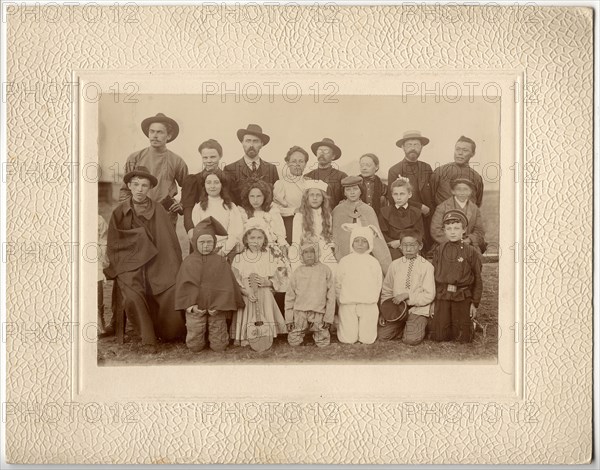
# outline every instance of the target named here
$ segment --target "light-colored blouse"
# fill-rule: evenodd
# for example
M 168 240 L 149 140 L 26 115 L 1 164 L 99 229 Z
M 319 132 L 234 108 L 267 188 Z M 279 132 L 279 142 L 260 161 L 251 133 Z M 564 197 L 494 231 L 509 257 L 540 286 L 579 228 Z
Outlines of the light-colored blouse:
M 228 234 L 227 236 L 217 236 L 217 247 L 223 247 L 223 251 L 227 254 L 235 248 L 238 243 L 241 243 L 243 234 L 243 223 L 239 208 L 232 202 L 231 210 L 223 205 L 223 199 L 220 197 L 209 197 L 207 209 L 203 210 L 198 202 L 194 207 L 192 213 L 192 219 L 195 224 L 208 217 L 211 216 L 221 223 L 226 230 Z M 191 240 L 193 229 L 187 233 Z

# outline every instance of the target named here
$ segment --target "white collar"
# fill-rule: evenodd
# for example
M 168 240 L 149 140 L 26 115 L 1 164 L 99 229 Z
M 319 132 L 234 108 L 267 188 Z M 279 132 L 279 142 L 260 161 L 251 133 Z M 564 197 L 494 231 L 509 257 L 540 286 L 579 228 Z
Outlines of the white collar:
M 460 207 L 464 209 L 466 205 L 467 205 L 469 200 L 468 199 L 463 203 L 461 203 L 455 196 L 455 201 Z
M 409 204 L 407 203 L 406 203 L 402 206 L 395 205 L 396 208 L 399 209 L 401 207 L 405 209 L 407 209 L 407 208 Z
M 248 168 L 252 170 L 252 162 L 256 162 L 256 166 L 257 170 L 260 166 L 261 161 L 259 157 L 254 160 L 252 160 L 245 155 L 243 157 L 244 161 L 248 167 Z

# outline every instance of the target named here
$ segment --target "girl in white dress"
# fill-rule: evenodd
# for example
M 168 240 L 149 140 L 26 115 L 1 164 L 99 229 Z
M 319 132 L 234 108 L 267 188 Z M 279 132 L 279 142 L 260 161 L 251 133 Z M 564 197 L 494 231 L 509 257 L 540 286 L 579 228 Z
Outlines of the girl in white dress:
M 329 198 L 327 194 L 327 183 L 319 180 L 306 180 L 304 192 L 299 210 L 294 216 L 292 237 L 294 250 L 290 249 L 289 257 L 293 270 L 301 264 L 298 249 L 305 238 L 319 238 L 320 261 L 330 268 L 335 276 L 337 262 L 334 250 L 332 223 L 332 213 L 329 204 Z
M 268 250 L 268 242 L 263 223 L 258 219 L 254 218 L 249 221 L 249 227 L 243 235 L 243 242 L 244 250 L 236 256 L 232 264 L 232 269 L 241 288 L 246 306 L 238 310 L 234 317 L 230 336 L 234 339 L 234 345 L 249 346 L 247 329 L 257 321 L 261 321 L 269 327 L 270 333 L 273 337 L 287 332 L 284 318 L 273 296 L 273 289 L 277 290 L 281 288 L 277 274 L 277 266 L 269 260 L 270 254 Z M 254 290 L 252 284 L 259 287 Z
M 231 200 L 228 189 L 228 179 L 220 169 L 205 172 L 200 189 L 200 200 L 194 207 L 192 211 L 192 220 L 194 225 L 210 216 L 214 217 L 226 230 L 228 234 L 226 237 L 221 236 L 217 236 L 217 247 L 219 247 L 218 253 L 222 255 L 229 255 L 233 256 L 241 245 L 241 241 L 243 232 L 243 224 L 241 215 L 239 209 Z M 188 232 L 188 236 L 191 240 L 193 229 Z

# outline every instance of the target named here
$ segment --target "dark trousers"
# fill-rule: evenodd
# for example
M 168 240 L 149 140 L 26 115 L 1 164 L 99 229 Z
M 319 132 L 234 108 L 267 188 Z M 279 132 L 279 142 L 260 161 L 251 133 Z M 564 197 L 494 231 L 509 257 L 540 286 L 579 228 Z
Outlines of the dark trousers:
M 473 324 L 470 315 L 471 298 L 460 301 L 456 301 L 437 299 L 435 301 L 435 306 L 433 322 L 433 330 L 432 339 L 435 341 L 443 341 L 472 342 L 474 334 Z
M 175 285 L 165 291 L 158 294 L 153 294 L 145 278 L 145 273 L 143 269 L 132 271 L 120 274 L 117 279 L 122 294 L 123 306 L 128 318 L 132 323 L 136 331 L 140 334 L 143 344 L 156 344 L 157 337 L 165 341 L 173 341 L 183 339 L 186 331 L 182 313 L 174 310 L 175 292 Z

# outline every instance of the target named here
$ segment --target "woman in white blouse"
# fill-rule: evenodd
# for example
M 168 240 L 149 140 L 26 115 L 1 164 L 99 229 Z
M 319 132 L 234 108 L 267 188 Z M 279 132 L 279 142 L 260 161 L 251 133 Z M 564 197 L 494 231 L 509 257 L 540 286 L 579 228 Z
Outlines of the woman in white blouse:
M 236 254 L 238 245 L 241 244 L 243 232 L 243 224 L 241 215 L 238 208 L 232 201 L 228 189 L 228 182 L 227 178 L 221 170 L 217 169 L 206 172 L 200 186 L 200 200 L 194 207 L 192 211 L 192 220 L 194 225 L 206 218 L 211 216 L 220 222 L 227 231 L 228 236 L 217 236 L 217 246 L 220 248 L 219 253 L 223 255 Z M 191 240 L 193 228 L 187 233 Z
M 274 203 L 282 216 L 286 232 L 286 240 L 290 245 L 292 242 L 293 218 L 300 206 L 305 187 L 305 180 L 302 176 L 309 158 L 309 154 L 302 148 L 298 146 L 294 146 L 290 148 L 285 157 L 286 165 L 283 170 L 282 178 L 275 182 L 273 190 Z

